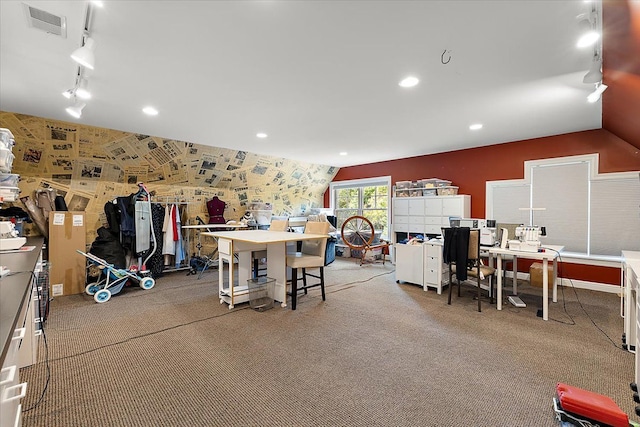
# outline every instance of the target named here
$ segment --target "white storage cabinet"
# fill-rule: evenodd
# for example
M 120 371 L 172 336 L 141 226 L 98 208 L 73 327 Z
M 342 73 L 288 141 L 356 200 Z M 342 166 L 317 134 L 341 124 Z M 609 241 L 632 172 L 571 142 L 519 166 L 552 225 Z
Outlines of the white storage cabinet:
M 442 253 L 442 242 L 434 239 L 419 245 L 399 244 L 395 244 L 396 262 L 396 279 L 397 283 L 404 282 L 420 285 L 426 291 L 430 288 L 434 288 L 438 294 L 442 293 L 443 285 L 447 284 L 448 280 L 443 280 L 443 274 L 446 270 L 443 268 Z

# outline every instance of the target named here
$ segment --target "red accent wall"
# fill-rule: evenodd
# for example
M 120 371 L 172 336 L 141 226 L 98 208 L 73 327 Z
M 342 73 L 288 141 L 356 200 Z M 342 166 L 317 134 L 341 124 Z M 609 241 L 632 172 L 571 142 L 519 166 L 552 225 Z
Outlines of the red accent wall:
M 640 149 L 640 1 L 604 0 L 603 5 L 603 82 L 609 87 L 602 96 L 603 110 L 603 127 L 636 147 Z
M 609 87 L 602 97 L 603 107 L 603 129 L 547 137 L 471 149 L 355 166 L 340 169 L 333 181 L 368 178 L 390 175 L 393 182 L 435 177 L 450 180 L 459 188 L 459 193 L 471 195 L 472 217 L 481 218 L 485 216 L 485 181 L 524 178 L 524 161 L 594 153 L 599 153 L 599 172 L 604 173 L 640 170 L 640 2 L 628 0 L 603 0 L 603 80 Z M 599 283 L 619 284 L 620 276 L 619 269 L 563 263 L 559 271 L 562 277 Z M 519 271 L 528 271 L 529 263 L 519 263 Z M 324 196 L 325 206 L 329 206 L 329 190 Z
M 341 168 L 333 182 L 347 180 L 369 178 L 390 175 L 392 182 L 428 178 L 437 178 L 451 180 L 459 189 L 459 194 L 471 194 L 471 216 L 477 218 L 485 218 L 486 181 L 524 178 L 524 161 L 532 160 L 599 153 L 599 172 L 604 173 L 632 171 L 640 171 L 640 150 L 609 132 L 601 129 L 567 134 L 463 150 Z M 560 269 L 561 277 L 592 282 L 619 285 L 620 277 L 620 269 L 563 263 Z M 528 272 L 529 263 L 523 260 L 518 267 L 520 271 Z M 329 206 L 329 190 L 325 194 L 325 206 Z
M 451 180 L 459 189 L 459 194 L 471 194 L 471 217 L 480 218 L 485 217 L 485 205 L 486 181 L 524 178 L 524 162 L 530 160 L 599 153 L 599 171 L 604 173 L 640 170 L 640 150 L 605 130 L 594 130 L 476 148 L 341 168 L 333 181 L 339 181 L 391 175 L 392 182 L 427 178 L 437 178 Z M 329 205 L 328 190 L 325 194 L 325 206 Z

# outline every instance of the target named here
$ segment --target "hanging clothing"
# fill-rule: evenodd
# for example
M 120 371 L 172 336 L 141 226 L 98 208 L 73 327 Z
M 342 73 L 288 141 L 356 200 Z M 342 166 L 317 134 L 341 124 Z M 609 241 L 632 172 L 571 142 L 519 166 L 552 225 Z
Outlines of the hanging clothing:
M 173 223 L 175 216 L 174 209 L 175 211 L 175 205 L 167 205 L 165 208 L 165 214 L 163 228 L 162 227 L 163 235 L 163 247 L 162 254 L 167 255 L 175 255 L 174 225 Z M 167 264 L 165 261 L 165 265 Z
M 153 279 L 161 277 L 164 265 L 163 258 L 164 260 L 163 249 L 163 227 L 165 215 L 165 210 L 163 206 L 154 202 L 151 207 L 152 216 L 152 225 L 155 237 L 155 243 L 157 246 L 156 250 L 146 263 L 146 267 L 151 272 Z
M 182 263 L 186 258 L 185 253 L 185 249 L 183 243 L 181 227 L 181 217 L 179 209 L 176 206 L 175 213 L 174 223 L 175 227 L 174 231 L 175 253 L 175 264 L 176 268 L 180 267 Z
M 150 203 L 147 201 L 135 201 L 135 213 L 136 245 L 136 252 L 141 253 L 148 250 L 151 246 L 151 214 Z
M 443 235 L 444 240 L 443 251 L 443 260 L 445 263 L 454 262 L 456 265 L 456 276 L 459 281 L 467 280 L 467 269 L 470 227 L 453 227 L 451 228 L 443 228 Z

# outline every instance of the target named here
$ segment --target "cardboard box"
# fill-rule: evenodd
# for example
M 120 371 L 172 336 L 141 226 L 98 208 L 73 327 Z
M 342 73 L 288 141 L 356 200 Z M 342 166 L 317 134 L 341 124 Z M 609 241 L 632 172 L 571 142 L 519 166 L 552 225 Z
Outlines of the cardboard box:
M 529 271 L 530 275 L 530 282 L 531 286 L 542 288 L 543 284 L 543 264 L 540 262 L 536 262 L 531 264 Z M 547 267 L 548 286 L 549 290 L 553 288 L 553 266 L 551 262 Z
M 63 295 L 78 294 L 84 292 L 86 279 L 86 257 L 76 251 L 86 252 L 86 229 L 85 212 L 66 212 L 57 211 L 50 212 L 49 223 L 48 254 L 50 269 L 50 275 L 49 280 L 52 296 L 60 296 L 60 289 Z

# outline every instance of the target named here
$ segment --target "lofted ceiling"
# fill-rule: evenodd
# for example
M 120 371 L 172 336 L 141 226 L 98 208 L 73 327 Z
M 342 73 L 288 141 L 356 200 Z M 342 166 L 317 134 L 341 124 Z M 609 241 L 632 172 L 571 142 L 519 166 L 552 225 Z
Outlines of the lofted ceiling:
M 589 3 L 574 0 L 454 1 L 105 1 L 103 8 L 95 8 L 89 27 L 95 43 L 96 70 L 86 72 L 92 97 L 78 120 L 64 112 L 71 103 L 60 94 L 74 85 L 77 68 L 69 54 L 81 44 L 87 1 L 1 1 L 0 9 L 0 110 L 30 115 L 333 166 L 348 166 L 599 128 L 602 122 L 601 102 L 587 103 L 586 98 L 594 87 L 581 82 L 592 61 L 593 50 L 576 48 L 580 30 L 575 16 L 588 11 Z M 22 2 L 67 19 L 66 39 L 28 26 Z M 402 89 L 397 83 L 409 74 L 420 78 L 419 85 Z M 156 117 L 145 116 L 140 110 L 150 104 L 160 111 Z M 472 123 L 484 124 L 479 132 L 468 129 Z M 258 131 L 268 133 L 266 140 L 255 137 Z

